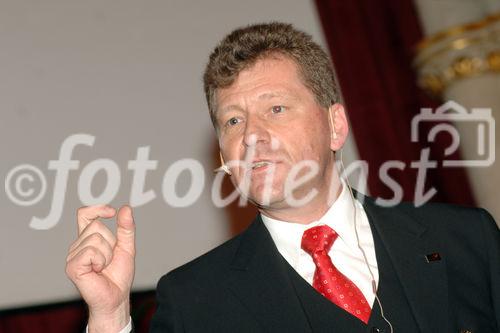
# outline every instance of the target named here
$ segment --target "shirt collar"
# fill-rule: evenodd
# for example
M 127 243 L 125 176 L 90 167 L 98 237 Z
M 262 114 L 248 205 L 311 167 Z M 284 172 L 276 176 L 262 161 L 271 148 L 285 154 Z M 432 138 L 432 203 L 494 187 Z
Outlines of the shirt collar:
M 342 191 L 335 201 L 321 218 L 306 225 L 302 224 L 278 220 L 262 215 L 263 222 L 269 231 L 280 253 L 290 262 L 296 262 L 298 253 L 300 252 L 302 235 L 304 231 L 318 225 L 327 225 L 334 229 L 345 244 L 355 252 L 358 248 L 354 222 L 354 212 L 353 203 L 349 189 L 343 181 L 342 184 Z M 356 200 L 355 203 L 357 206 L 358 214 L 362 206 Z M 357 214 L 358 222 L 361 217 Z

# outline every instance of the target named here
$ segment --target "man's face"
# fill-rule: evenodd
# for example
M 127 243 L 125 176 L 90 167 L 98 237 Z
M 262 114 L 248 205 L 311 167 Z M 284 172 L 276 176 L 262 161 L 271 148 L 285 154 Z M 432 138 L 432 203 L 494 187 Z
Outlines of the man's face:
M 290 206 L 289 194 L 285 193 L 284 185 L 292 168 L 302 161 L 309 160 L 318 165 L 318 171 L 315 176 L 299 186 L 292 192 L 295 199 L 301 199 L 313 189 L 318 190 L 318 195 L 327 195 L 334 162 L 332 150 L 332 134 L 330 127 L 328 111 L 317 103 L 313 94 L 301 81 L 295 62 L 284 56 L 264 58 L 251 67 L 241 72 L 231 86 L 217 91 L 216 96 L 217 107 L 216 116 L 221 152 L 232 173 L 232 181 L 240 188 L 245 177 L 251 181 L 247 191 L 248 198 L 259 206 L 272 209 L 286 208 Z M 251 156 L 250 164 L 235 167 L 230 161 L 243 161 Z M 308 167 L 302 167 L 295 179 L 311 171 Z M 272 168 L 273 174 L 272 181 L 266 184 L 266 179 Z M 263 192 L 267 187 L 268 195 Z

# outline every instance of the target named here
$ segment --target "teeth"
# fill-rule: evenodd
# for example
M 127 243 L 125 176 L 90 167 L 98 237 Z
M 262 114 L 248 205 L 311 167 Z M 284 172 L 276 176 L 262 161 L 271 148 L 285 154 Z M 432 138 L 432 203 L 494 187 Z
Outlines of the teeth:
M 265 161 L 262 161 L 254 163 L 252 167 L 253 169 L 265 166 L 271 164 L 270 162 Z

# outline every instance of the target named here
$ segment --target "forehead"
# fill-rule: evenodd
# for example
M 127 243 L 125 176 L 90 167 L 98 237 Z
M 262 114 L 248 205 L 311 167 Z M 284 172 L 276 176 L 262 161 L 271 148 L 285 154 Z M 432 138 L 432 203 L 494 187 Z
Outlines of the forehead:
M 265 58 L 257 61 L 254 65 L 240 72 L 235 81 L 228 88 L 217 89 L 216 93 L 217 109 L 221 110 L 233 103 L 245 101 L 258 101 L 264 99 L 269 99 L 275 97 L 286 97 L 293 98 L 305 93 L 310 93 L 300 77 L 298 67 L 296 62 L 287 57 L 279 56 Z

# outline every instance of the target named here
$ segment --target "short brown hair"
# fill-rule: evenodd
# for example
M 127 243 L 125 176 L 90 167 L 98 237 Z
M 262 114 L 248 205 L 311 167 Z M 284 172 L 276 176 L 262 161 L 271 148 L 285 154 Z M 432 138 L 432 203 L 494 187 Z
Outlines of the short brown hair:
M 229 86 L 234 82 L 241 71 L 250 67 L 260 59 L 276 54 L 284 55 L 292 59 L 298 65 L 299 73 L 306 87 L 310 89 L 320 106 L 327 108 L 338 101 L 338 93 L 331 62 L 327 54 L 318 44 L 313 41 L 311 36 L 304 32 L 297 30 L 290 24 L 272 22 L 263 24 L 256 24 L 236 29 L 224 38 L 216 47 L 211 54 L 203 76 L 204 88 L 212 122 L 216 126 L 215 112 L 216 108 L 215 93 L 218 88 L 224 88 Z

